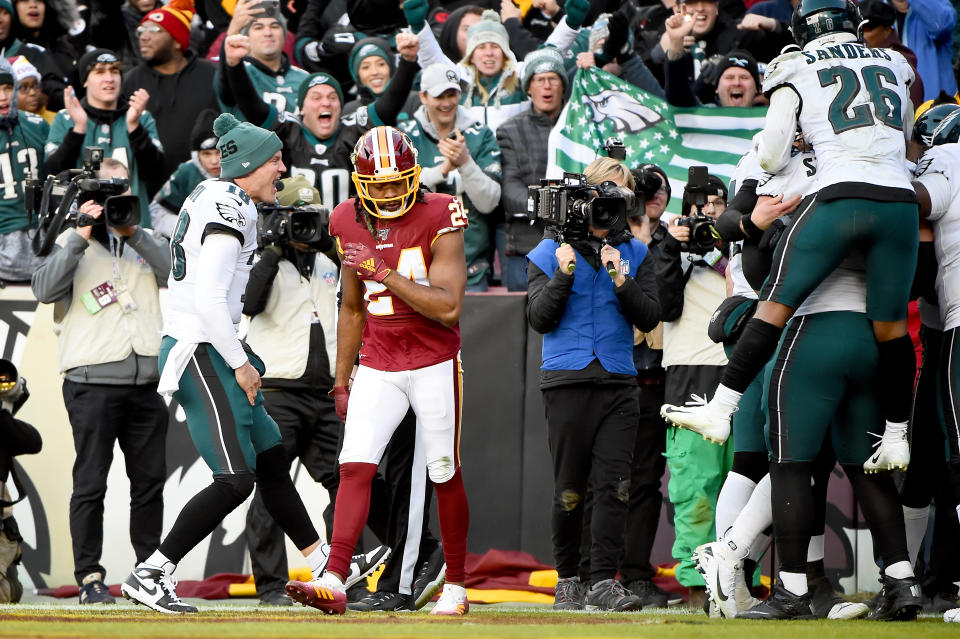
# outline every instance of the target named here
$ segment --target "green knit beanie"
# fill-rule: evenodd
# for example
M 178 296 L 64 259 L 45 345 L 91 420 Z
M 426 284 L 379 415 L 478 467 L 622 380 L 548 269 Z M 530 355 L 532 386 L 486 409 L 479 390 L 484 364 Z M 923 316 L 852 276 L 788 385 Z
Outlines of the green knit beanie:
M 216 118 L 213 125 L 214 134 L 219 138 L 217 146 L 221 155 L 221 178 L 234 178 L 244 176 L 252 172 L 268 161 L 283 146 L 276 134 L 246 122 L 240 122 L 230 113 L 223 113 Z
M 390 69 L 390 77 L 393 78 L 395 61 L 393 55 L 390 50 L 390 46 L 384 39 L 373 37 L 369 37 L 358 41 L 352 48 L 349 58 L 349 69 L 354 82 L 359 83 L 358 70 L 362 61 L 368 57 L 373 56 L 378 56 L 385 60 Z
M 304 100 L 309 89 L 313 87 L 326 84 L 332 87 L 336 92 L 340 100 L 341 108 L 344 104 L 344 97 L 340 83 L 332 75 L 322 72 L 317 72 L 307 77 L 300 85 L 298 89 L 297 100 L 298 107 L 302 109 Z

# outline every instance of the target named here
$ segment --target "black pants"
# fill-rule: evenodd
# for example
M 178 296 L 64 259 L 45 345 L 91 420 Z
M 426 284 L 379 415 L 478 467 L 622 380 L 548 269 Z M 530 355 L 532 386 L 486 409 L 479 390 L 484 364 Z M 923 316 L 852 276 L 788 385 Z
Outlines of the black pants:
M 338 483 L 337 453 L 343 426 L 336 413 L 333 399 L 317 392 L 286 390 L 268 390 L 263 393 L 265 410 L 276 422 L 281 433 L 284 450 L 291 461 L 298 459 L 314 481 L 319 482 L 329 492 L 330 502 L 322 514 L 328 536 L 333 528 L 333 511 Z M 246 536 L 255 583 L 259 594 L 282 589 L 289 578 L 283 532 L 266 509 L 259 486 L 248 509 L 246 524 Z
M 123 453 L 127 475 L 130 481 L 130 537 L 138 563 L 146 559 L 160 543 L 163 518 L 163 489 L 166 478 L 165 448 L 168 419 L 167 407 L 157 392 L 157 383 L 142 385 L 104 385 L 77 383 L 64 379 L 62 392 L 73 432 L 76 456 L 73 468 L 73 490 L 70 501 L 70 524 L 77 584 L 91 572 L 106 572 L 100 563 L 103 541 L 103 515 L 108 473 L 113 459 L 114 443 L 118 443 Z
M 659 411 L 664 401 L 664 380 L 654 383 L 642 383 L 638 386 L 639 408 L 640 413 L 631 469 L 630 490 L 623 557 L 620 564 L 620 571 L 624 582 L 652 579 L 656 572 L 650 561 L 650 556 L 656 536 L 662 504 L 661 481 L 665 468 L 665 453 L 666 431 Z
M 585 495 L 589 486 L 592 498 L 591 537 L 591 580 L 598 581 L 615 577 L 623 547 L 629 493 L 631 465 L 635 443 L 639 413 L 635 386 L 619 385 L 574 385 L 547 389 L 543 393 L 554 479 L 554 495 L 552 511 L 552 531 L 555 562 L 560 578 L 577 576 Z

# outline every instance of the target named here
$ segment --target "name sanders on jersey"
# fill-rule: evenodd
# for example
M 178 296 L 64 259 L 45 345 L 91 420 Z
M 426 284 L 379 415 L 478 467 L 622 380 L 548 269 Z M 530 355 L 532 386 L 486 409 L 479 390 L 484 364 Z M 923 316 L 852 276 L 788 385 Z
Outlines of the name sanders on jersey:
M 814 51 L 803 51 L 801 52 L 807 64 L 812 64 L 820 60 L 843 59 L 872 58 L 881 58 L 890 61 L 891 57 L 884 49 L 870 48 L 860 44 L 850 43 L 843 43 L 843 44 L 828 46 L 822 49 L 817 49 Z

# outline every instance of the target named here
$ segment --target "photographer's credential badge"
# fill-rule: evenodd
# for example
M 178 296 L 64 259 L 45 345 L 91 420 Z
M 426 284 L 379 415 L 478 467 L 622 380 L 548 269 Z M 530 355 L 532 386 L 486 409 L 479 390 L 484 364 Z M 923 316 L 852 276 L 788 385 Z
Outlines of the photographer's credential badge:
M 111 282 L 107 281 L 90 290 L 81 296 L 81 301 L 90 314 L 95 314 L 104 308 L 117 301 L 117 292 Z

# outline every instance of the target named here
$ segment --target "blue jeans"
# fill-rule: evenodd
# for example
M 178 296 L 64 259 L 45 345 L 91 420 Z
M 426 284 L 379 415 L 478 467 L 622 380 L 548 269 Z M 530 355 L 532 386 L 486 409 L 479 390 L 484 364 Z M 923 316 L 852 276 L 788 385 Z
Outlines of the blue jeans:
M 526 256 L 509 255 L 506 258 L 506 262 L 503 275 L 504 283 L 510 292 L 523 291 L 527 290 L 527 260 Z

